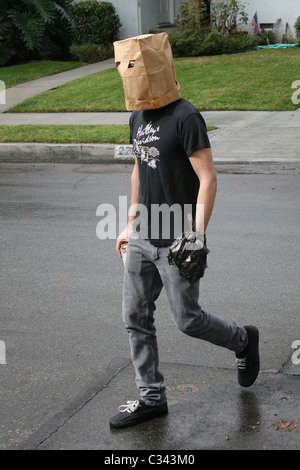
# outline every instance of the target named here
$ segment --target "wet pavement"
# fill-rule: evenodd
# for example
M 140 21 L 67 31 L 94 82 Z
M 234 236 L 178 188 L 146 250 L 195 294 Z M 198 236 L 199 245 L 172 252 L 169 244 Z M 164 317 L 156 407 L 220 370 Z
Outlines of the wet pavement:
M 121 295 L 123 267 L 115 252 L 115 239 L 101 241 L 96 237 L 97 207 L 106 202 L 118 208 L 119 195 L 130 195 L 130 164 L 22 164 L 2 163 L 0 167 L 1 227 L 1 319 L 0 340 L 6 344 L 6 364 L 1 364 L 1 406 L 0 449 L 99 449 L 109 456 L 114 452 L 181 450 L 191 455 L 198 450 L 299 449 L 300 441 L 298 342 L 300 338 L 299 309 L 299 180 L 300 164 L 283 162 L 274 164 L 218 164 L 218 194 L 208 232 L 209 266 L 201 284 L 200 297 L 203 308 L 242 324 L 254 323 L 259 327 L 261 339 L 261 373 L 252 388 L 244 389 L 238 386 L 233 353 L 184 335 L 174 325 L 164 292 L 157 302 L 156 323 L 159 344 L 161 368 L 165 377 L 169 407 L 167 416 L 124 430 L 111 430 L 107 421 L 120 405 L 137 398 L 127 336 L 121 317 Z
M 171 450 L 255 450 L 299 449 L 299 428 L 295 425 L 300 422 L 299 408 L 297 404 L 299 393 L 299 382 L 296 378 L 282 374 L 262 373 L 254 386 L 248 389 L 242 389 L 236 384 L 236 370 L 178 364 L 162 363 L 161 368 L 166 379 L 169 411 L 168 415 L 133 427 L 121 430 L 110 429 L 107 423 L 117 403 L 123 403 L 125 395 L 135 397 L 134 374 L 131 365 L 127 366 L 112 379 L 108 385 L 82 406 L 82 403 L 74 404 L 73 415 L 64 421 L 58 416 L 47 423 L 25 443 L 24 448 L 46 450 L 66 449 L 79 450 Z

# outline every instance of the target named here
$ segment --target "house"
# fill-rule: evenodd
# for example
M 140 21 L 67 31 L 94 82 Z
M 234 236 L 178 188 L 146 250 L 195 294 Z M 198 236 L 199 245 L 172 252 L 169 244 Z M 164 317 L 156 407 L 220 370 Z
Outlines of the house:
M 120 39 L 148 33 L 148 32 L 157 28 L 164 30 L 174 23 L 175 19 L 180 12 L 180 6 L 183 1 L 177 0 L 109 0 L 114 6 L 122 24 L 120 31 Z
M 287 35 L 288 42 L 297 42 L 296 38 L 297 36 L 294 26 L 298 17 L 300 16 L 300 4 L 299 0 L 246 0 L 244 3 L 246 7 L 245 10 L 248 15 L 249 19 L 248 25 L 243 25 L 242 29 L 252 32 L 252 27 L 249 23 L 257 11 L 257 19 L 260 30 L 262 29 L 269 30 L 273 30 L 276 37 L 277 42 L 287 42 L 284 35 Z
M 167 30 L 173 25 L 176 18 L 180 11 L 181 0 L 110 0 L 115 7 L 122 24 L 120 31 L 120 39 L 147 33 L 154 30 Z M 252 28 L 250 22 L 256 11 L 260 29 L 271 29 L 275 32 L 277 41 L 282 42 L 284 33 L 289 37 L 289 42 L 295 41 L 296 35 L 294 25 L 300 13 L 300 0 L 247 0 L 244 2 L 249 19 L 249 25 L 242 25 L 242 29 L 252 32 Z M 218 0 L 212 0 L 212 4 L 218 3 Z

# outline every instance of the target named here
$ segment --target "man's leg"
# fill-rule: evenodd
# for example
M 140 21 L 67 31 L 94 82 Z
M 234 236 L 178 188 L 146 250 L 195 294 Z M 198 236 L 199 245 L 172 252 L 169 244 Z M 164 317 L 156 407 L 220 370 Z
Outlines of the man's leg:
M 163 377 L 158 367 L 159 362 L 157 341 L 154 320 L 155 303 L 162 289 L 162 282 L 154 261 L 157 256 L 157 249 L 144 240 L 140 239 L 134 239 L 129 242 L 124 276 L 123 293 L 123 317 L 129 336 L 131 355 L 136 374 L 136 383 L 139 390 L 141 399 L 148 405 L 156 405 L 166 402 L 165 389 L 163 385 Z
M 169 265 L 167 260 L 168 248 L 160 248 L 159 253 L 159 257 L 156 262 L 170 305 L 174 320 L 180 330 L 190 336 L 198 338 L 226 348 L 237 353 L 243 350 L 247 345 L 248 337 L 245 328 L 238 326 L 235 322 L 224 319 L 203 310 L 199 304 L 199 281 L 191 286 L 188 281 L 179 275 L 179 271 L 177 267 L 173 265 Z
M 157 256 L 158 250 L 145 241 L 139 239 L 135 240 L 131 239 L 128 246 L 123 287 L 123 318 L 128 332 L 132 359 L 136 374 L 136 383 L 140 393 L 140 400 L 130 401 L 119 407 L 119 412 L 110 419 L 110 425 L 114 428 L 124 428 L 166 414 L 168 410 L 165 391 L 163 384 L 163 377 L 158 367 L 159 360 L 155 326 L 154 321 L 155 302 L 162 288 L 162 282 L 158 271 L 153 261 Z
M 166 259 L 169 248 L 161 248 L 156 263 L 169 300 L 174 319 L 179 329 L 188 335 L 208 341 L 212 343 L 226 348 L 235 352 L 238 370 L 238 381 L 241 386 L 248 387 L 252 385 L 256 379 L 259 372 L 260 365 L 259 352 L 259 333 L 256 327 L 252 325 L 242 326 L 238 326 L 235 322 L 224 319 L 210 313 L 203 311 L 198 302 L 199 294 L 199 282 L 191 286 L 188 281 L 181 277 L 178 270 L 175 266 L 169 265 Z

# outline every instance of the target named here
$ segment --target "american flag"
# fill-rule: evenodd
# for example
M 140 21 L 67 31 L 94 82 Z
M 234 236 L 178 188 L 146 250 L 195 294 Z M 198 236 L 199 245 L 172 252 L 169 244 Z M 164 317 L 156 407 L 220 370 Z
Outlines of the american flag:
M 255 34 L 257 34 L 259 30 L 257 18 L 257 12 L 256 12 L 253 17 L 250 23 L 252 26 L 252 32 Z

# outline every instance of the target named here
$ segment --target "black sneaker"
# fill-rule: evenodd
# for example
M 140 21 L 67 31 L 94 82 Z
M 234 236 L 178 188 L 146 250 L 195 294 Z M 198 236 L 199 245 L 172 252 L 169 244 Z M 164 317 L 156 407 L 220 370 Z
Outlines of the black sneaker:
M 121 405 L 119 408 L 119 413 L 114 416 L 110 419 L 110 423 L 111 427 L 116 428 L 122 428 L 132 426 L 140 423 L 160 416 L 168 413 L 167 403 L 160 405 L 150 406 L 146 405 L 143 401 L 135 400 L 137 401 L 127 401 L 127 405 Z
M 247 332 L 248 336 L 248 344 L 246 348 L 240 353 L 236 355 L 236 361 L 238 369 L 238 380 L 239 384 L 243 387 L 248 387 L 252 385 L 255 381 L 258 375 L 260 366 L 259 351 L 259 333 L 257 328 L 253 325 L 249 325 L 244 327 Z

